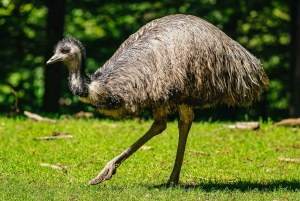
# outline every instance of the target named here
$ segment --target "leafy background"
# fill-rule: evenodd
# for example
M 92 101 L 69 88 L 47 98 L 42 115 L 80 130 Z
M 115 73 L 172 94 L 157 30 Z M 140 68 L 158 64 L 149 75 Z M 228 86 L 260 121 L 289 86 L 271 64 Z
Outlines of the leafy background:
M 85 0 L 81 1 L 65 0 L 64 19 L 57 19 L 63 21 L 64 26 L 63 37 L 73 36 L 80 40 L 86 46 L 88 61 L 88 72 L 93 72 L 107 61 L 123 41 L 145 24 L 151 20 L 171 14 L 180 13 L 195 15 L 205 19 L 219 28 L 232 38 L 240 43 L 253 54 L 261 60 L 270 79 L 269 90 L 263 94 L 262 100 L 256 103 L 252 107 L 244 109 L 220 107 L 213 109 L 197 111 L 197 119 L 203 119 L 224 120 L 268 118 L 277 119 L 288 117 L 291 97 L 291 45 L 291 8 L 293 3 L 289 1 L 277 0 L 264 1 L 258 0 L 176 0 L 147 1 L 137 0 L 125 1 L 117 0 L 109 1 Z M 47 19 L 50 14 L 49 9 L 53 2 L 45 0 L 1 0 L 0 15 L 0 113 L 5 114 L 11 112 L 15 97 L 11 91 L 12 89 L 18 93 L 20 111 L 27 110 L 42 113 L 49 113 L 44 104 L 43 97 L 51 98 L 51 94 L 46 97 L 45 90 L 46 81 L 45 76 L 45 69 L 52 66 L 45 66 L 49 50 L 47 43 L 50 39 Z M 66 66 L 62 65 L 61 72 L 51 76 L 61 81 L 58 91 L 59 95 L 59 107 L 50 113 L 67 114 L 78 112 L 80 110 L 93 110 L 78 101 L 77 97 L 73 96 L 68 89 L 67 80 L 68 75 Z M 147 118 L 151 115 L 149 111 L 142 115 Z M 48 108 L 53 106 L 48 104 Z

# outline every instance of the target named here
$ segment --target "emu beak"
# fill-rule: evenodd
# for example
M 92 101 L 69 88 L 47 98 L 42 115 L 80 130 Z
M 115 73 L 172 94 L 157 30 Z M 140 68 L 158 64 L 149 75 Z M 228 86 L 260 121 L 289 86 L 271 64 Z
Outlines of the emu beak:
M 60 61 L 60 57 L 59 56 L 55 54 L 55 55 L 52 56 L 46 63 L 46 65 L 52 64 L 56 62 Z

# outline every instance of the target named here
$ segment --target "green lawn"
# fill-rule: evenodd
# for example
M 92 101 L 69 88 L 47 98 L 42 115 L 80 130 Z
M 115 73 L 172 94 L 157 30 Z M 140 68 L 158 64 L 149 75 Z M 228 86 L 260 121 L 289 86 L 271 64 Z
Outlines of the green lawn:
M 99 173 L 108 161 L 119 154 L 141 136 L 151 125 L 150 121 L 139 123 L 135 121 L 127 121 L 117 122 L 105 120 L 61 120 L 55 124 L 43 122 L 35 122 L 23 119 L 12 119 L 0 118 L 0 200 L 252 200 L 300 200 L 300 162 L 279 162 L 278 157 L 295 159 L 300 157 L 300 130 L 282 127 L 273 127 L 271 122 L 262 124 L 260 131 L 247 131 L 222 128 L 222 123 L 194 123 L 189 136 L 185 158 L 180 179 L 181 185 L 174 187 L 158 187 L 167 181 L 172 169 L 176 151 L 178 132 L 176 122 L 169 122 L 167 130 L 147 143 L 151 149 L 138 151 L 118 168 L 117 173 L 110 180 L 94 186 L 88 186 L 87 183 Z M 54 131 L 71 134 L 74 138 L 43 141 L 34 140 L 36 137 L 51 136 Z M 62 170 L 41 166 L 41 164 L 58 165 Z

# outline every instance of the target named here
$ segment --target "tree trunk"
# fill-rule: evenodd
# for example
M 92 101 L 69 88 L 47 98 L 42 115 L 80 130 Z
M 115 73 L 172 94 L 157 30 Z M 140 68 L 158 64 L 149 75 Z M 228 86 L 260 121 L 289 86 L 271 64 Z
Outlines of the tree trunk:
M 47 34 L 45 49 L 46 47 L 45 54 L 45 63 L 53 54 L 53 47 L 58 41 L 62 39 L 63 34 L 65 11 L 66 4 L 65 0 L 47 0 L 48 15 L 47 18 Z M 60 111 L 59 100 L 61 93 L 61 86 L 62 68 L 62 64 L 63 63 L 59 62 L 45 67 L 45 92 L 43 98 L 43 111 L 50 113 L 57 113 Z
M 291 2 L 291 82 L 292 80 L 291 87 L 291 96 L 290 115 L 292 117 L 300 117 L 300 1 L 298 0 L 294 0 L 292 1 Z

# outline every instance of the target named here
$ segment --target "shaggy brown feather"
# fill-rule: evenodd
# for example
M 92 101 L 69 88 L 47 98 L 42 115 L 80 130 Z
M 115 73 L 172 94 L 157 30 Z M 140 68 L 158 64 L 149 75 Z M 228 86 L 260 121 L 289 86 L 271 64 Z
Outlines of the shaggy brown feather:
M 168 108 L 168 113 L 176 111 L 179 104 L 186 104 L 193 108 L 206 108 L 221 104 L 232 106 L 241 106 L 246 107 L 250 105 L 252 101 L 258 99 L 263 90 L 267 88 L 268 79 L 259 60 L 220 30 L 211 24 L 197 17 L 179 14 L 166 17 L 152 21 L 141 28 L 124 42 L 110 59 L 95 74 L 102 74 L 93 79 L 108 90 L 108 94 L 117 97 L 122 103 L 123 115 L 136 114 L 146 107 L 156 107 L 163 104 Z M 90 104 L 101 105 L 96 98 Z M 99 93 L 99 101 L 104 101 Z

